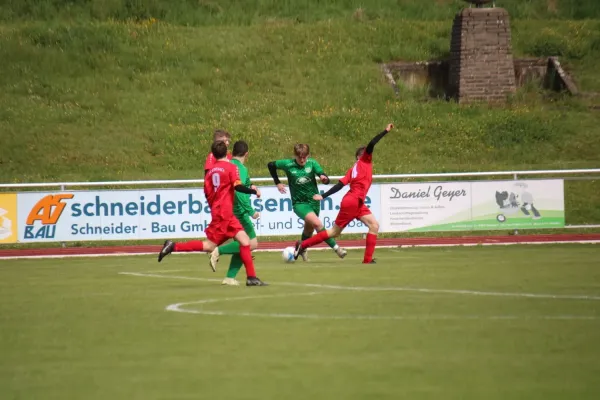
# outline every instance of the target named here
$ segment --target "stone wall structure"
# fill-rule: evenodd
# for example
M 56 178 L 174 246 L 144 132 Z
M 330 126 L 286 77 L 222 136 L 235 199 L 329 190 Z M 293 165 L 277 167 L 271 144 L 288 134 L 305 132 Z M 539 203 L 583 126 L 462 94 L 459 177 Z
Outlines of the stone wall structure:
M 516 88 L 515 72 L 511 46 L 511 40 L 510 21 L 508 12 L 501 8 L 465 8 L 455 16 L 452 32 L 449 66 L 449 95 L 460 103 L 467 103 L 476 101 L 491 102 L 500 102 L 505 101 L 508 95 L 515 92 Z

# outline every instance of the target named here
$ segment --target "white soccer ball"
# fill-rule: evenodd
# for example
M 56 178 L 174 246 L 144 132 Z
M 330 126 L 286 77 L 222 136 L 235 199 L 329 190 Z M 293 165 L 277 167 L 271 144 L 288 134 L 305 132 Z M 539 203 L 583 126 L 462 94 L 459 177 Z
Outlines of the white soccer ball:
M 282 258 L 285 263 L 291 263 L 295 262 L 294 255 L 295 248 L 293 247 L 288 247 L 284 249 L 282 253 Z

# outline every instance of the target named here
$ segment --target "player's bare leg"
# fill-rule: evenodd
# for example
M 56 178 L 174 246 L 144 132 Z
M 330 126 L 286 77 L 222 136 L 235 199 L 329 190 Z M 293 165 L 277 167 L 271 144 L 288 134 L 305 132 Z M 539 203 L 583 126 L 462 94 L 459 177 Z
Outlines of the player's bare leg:
M 366 244 L 364 256 L 363 261 L 364 264 L 376 264 L 375 260 L 373 256 L 375 249 L 378 234 L 379 230 L 379 224 L 374 215 L 370 214 L 363 216 L 358 219 L 368 227 L 368 231 L 366 239 Z
M 251 254 L 250 243 L 250 239 L 247 233 L 242 230 L 237 233 L 234 238 L 239 242 L 240 246 L 240 257 L 246 269 L 247 277 L 246 286 L 267 286 L 267 284 L 261 281 L 256 275 L 253 260 Z
M 307 226 L 311 225 L 313 229 L 319 233 L 325 229 L 323 224 L 315 213 L 310 213 L 306 215 L 305 222 L 305 231 L 306 233 Z M 325 242 L 333 249 L 340 258 L 344 258 L 348 252 L 339 246 L 336 242 L 333 237 L 329 237 Z M 303 241 L 311 237 L 312 237 L 313 230 L 307 235 L 303 232 Z M 304 254 L 306 254 L 306 250 L 299 255 L 304 258 Z
M 301 242 L 307 239 L 312 237 L 314 232 L 315 228 L 313 224 L 314 220 L 316 218 L 316 214 L 312 213 L 306 216 L 304 222 L 305 222 L 301 238 Z M 306 249 L 299 254 L 302 259 L 305 263 L 309 261 L 308 256 Z M 315 217 L 315 218 L 311 218 L 311 215 Z

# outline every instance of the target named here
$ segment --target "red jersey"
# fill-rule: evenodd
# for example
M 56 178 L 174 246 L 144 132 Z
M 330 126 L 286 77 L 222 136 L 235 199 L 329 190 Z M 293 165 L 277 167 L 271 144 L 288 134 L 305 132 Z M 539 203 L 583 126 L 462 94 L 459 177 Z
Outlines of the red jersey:
M 204 171 L 210 170 L 215 165 L 216 161 L 216 160 L 211 151 L 207 156 L 204 167 Z M 228 152 L 227 155 L 227 159 L 230 160 L 232 159 L 232 153 Z
M 237 166 L 227 161 L 217 161 L 211 169 L 206 173 L 204 184 L 204 192 L 211 210 L 211 215 L 213 220 L 220 219 L 228 219 L 233 216 L 234 194 L 234 187 L 241 184 L 239 173 Z
M 365 151 L 351 169 L 349 169 L 344 177 L 340 181 L 345 185 L 350 185 L 350 189 L 347 195 L 352 195 L 363 202 L 365 199 L 372 183 L 372 154 L 369 154 Z

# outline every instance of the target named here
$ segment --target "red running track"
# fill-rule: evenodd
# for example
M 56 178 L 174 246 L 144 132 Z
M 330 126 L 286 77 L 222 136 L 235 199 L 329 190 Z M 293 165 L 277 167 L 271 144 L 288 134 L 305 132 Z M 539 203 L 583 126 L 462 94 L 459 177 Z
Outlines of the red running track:
M 493 245 L 520 244 L 567 243 L 600 243 L 600 233 L 592 234 L 556 234 L 534 235 L 520 235 L 510 236 L 506 235 L 486 236 L 444 237 L 435 238 L 431 237 L 413 238 L 380 238 L 377 242 L 378 247 L 425 246 Z M 161 248 L 160 244 L 154 245 L 142 245 L 120 246 L 87 247 L 48 248 L 26 249 L 0 249 L 0 258 L 21 257 L 28 257 L 94 255 L 129 254 L 157 253 Z M 259 243 L 259 250 L 276 250 L 295 245 L 293 240 L 288 242 L 265 242 Z M 364 247 L 364 240 L 339 240 L 338 244 L 343 247 L 350 248 Z M 325 243 L 314 247 L 326 247 Z

